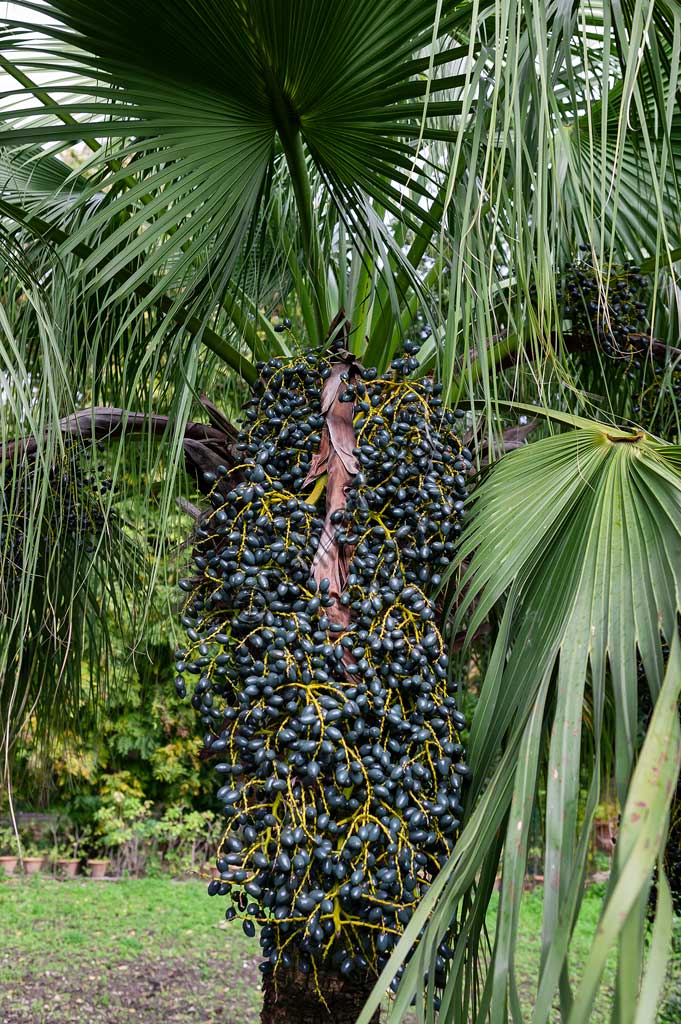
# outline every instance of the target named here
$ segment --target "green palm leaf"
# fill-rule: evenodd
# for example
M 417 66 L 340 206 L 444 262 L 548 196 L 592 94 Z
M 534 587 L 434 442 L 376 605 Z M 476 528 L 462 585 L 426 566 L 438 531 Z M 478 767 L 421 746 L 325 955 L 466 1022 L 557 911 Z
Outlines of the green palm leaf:
M 441 63 L 462 56 L 462 50 L 439 45 L 448 28 L 448 18 L 435 19 L 437 3 L 344 4 L 337 10 L 319 0 L 213 4 L 164 4 L 106 3 L 95 10 L 84 2 L 45 2 L 37 6 L 55 21 L 44 26 L 43 61 L 67 60 L 79 78 L 73 85 L 49 87 L 50 105 L 5 107 L 2 115 L 10 130 L 0 134 L 0 144 L 73 142 L 75 130 L 108 143 L 89 163 L 99 189 L 114 190 L 113 198 L 60 248 L 64 254 L 75 250 L 98 227 L 121 214 L 121 223 L 83 266 L 98 287 L 125 271 L 127 292 L 156 276 L 144 304 L 179 285 L 187 296 L 205 291 L 205 275 L 215 282 L 232 275 L 240 249 L 247 243 L 278 157 L 283 151 L 296 194 L 320 331 L 330 319 L 314 233 L 314 211 L 307 164 L 311 159 L 350 224 L 367 227 L 366 204 L 369 197 L 417 229 L 429 217 L 428 208 L 416 201 L 429 193 L 411 173 L 420 148 L 444 131 L 431 125 L 458 114 L 460 101 L 438 96 L 459 86 L 462 76 L 437 75 Z M 18 23 L 15 32 L 25 31 L 26 56 L 16 44 L 12 58 L 19 75 L 31 75 L 42 66 L 27 49 L 35 50 L 34 29 Z M 428 53 L 435 40 L 434 74 Z M 145 259 L 140 267 L 131 266 L 143 252 Z
M 664 973 L 672 931 L 672 903 L 662 859 L 666 836 L 669 810 L 681 763 L 681 731 L 678 708 L 681 691 L 681 656 L 678 638 L 674 637 L 665 678 L 629 788 L 617 844 L 614 868 L 590 958 L 577 992 L 568 1024 L 575 1024 L 589 1016 L 608 952 L 625 930 L 641 930 L 636 918 L 637 911 L 646 901 L 652 872 L 656 861 L 660 878 L 656 917 L 644 975 L 638 992 L 637 961 L 626 965 L 635 981 L 634 992 L 638 996 L 635 1022 L 655 1021 L 664 978 Z M 622 920 L 628 912 L 629 919 L 623 927 Z
M 455 853 L 411 923 L 382 980 L 387 979 L 427 921 L 426 929 L 399 989 L 394 1013 L 400 1020 L 414 994 L 423 999 L 423 970 L 459 913 L 459 945 L 467 945 L 466 913 L 461 900 L 473 885 L 480 858 L 501 826 L 506 837 L 494 967 L 477 1020 L 489 1009 L 493 1021 L 507 1021 L 509 995 L 515 991 L 512 954 L 527 851 L 527 830 L 535 797 L 541 732 L 548 734 L 546 769 L 548 775 L 544 918 L 542 958 L 533 1023 L 547 1022 L 557 992 L 566 1020 L 574 1007 L 566 967 L 571 933 L 579 908 L 592 818 L 598 800 L 603 707 L 607 691 L 612 693 L 616 712 L 614 764 L 621 806 L 633 801 L 632 776 L 637 757 L 637 657 L 641 662 L 654 700 L 660 692 L 666 642 L 676 643 L 681 605 L 681 449 L 643 435 L 595 424 L 542 440 L 505 456 L 474 494 L 470 526 L 460 554 L 471 562 L 461 582 L 457 621 L 473 632 L 493 607 L 502 602 L 503 617 L 473 721 L 469 759 L 473 775 L 468 818 Z M 608 941 L 619 937 L 618 1000 L 628 998 L 632 1019 L 637 1004 L 645 919 L 639 913 L 655 854 L 653 848 L 639 884 L 636 913 L 618 921 Z M 655 830 L 657 849 L 665 832 L 666 802 L 654 805 L 645 827 Z M 443 1015 L 454 1013 L 461 980 L 454 969 L 443 997 Z M 594 744 L 582 745 L 584 693 L 589 689 Z M 591 776 L 586 808 L 579 812 L 579 794 L 583 769 Z M 616 875 L 629 877 L 629 847 L 624 844 Z M 510 1011 L 518 1020 L 518 1007 L 511 998 Z M 669 772 L 679 770 L 675 754 Z
M 426 350 L 452 401 L 484 395 L 485 429 L 492 435 L 508 394 L 574 405 L 574 384 L 560 360 L 563 342 L 556 277 L 581 240 L 590 242 L 606 279 L 611 261 L 629 257 L 666 272 L 668 338 L 673 341 L 681 143 L 678 118 L 679 9 L 677 3 L 464 3 L 297 0 L 87 3 L 83 0 L 37 0 L 24 8 L 52 16 L 48 24 L 12 23 L 2 38 L 12 46 L 1 64 L 17 83 L 0 98 L 3 198 L 0 210 L 33 260 L 50 302 L 26 317 L 16 302 L 18 331 L 5 330 L 4 369 L 15 369 L 22 393 L 2 420 L 3 439 L 31 429 L 41 435 L 74 406 L 71 378 L 94 402 L 108 390 L 116 404 L 171 414 L 162 458 L 150 443 L 143 452 L 144 470 L 168 470 L 160 532 L 166 528 L 186 419 L 204 380 L 222 381 L 211 353 L 252 381 L 257 358 L 290 347 L 268 324 L 268 310 L 290 296 L 311 341 L 318 341 L 341 300 L 352 312 L 357 354 L 369 333 L 368 362 L 384 366 L 421 305 L 435 328 Z M 640 827 L 629 811 L 648 783 L 635 764 L 650 766 L 654 741 L 638 751 L 636 685 L 642 672 L 658 704 L 652 739 L 668 735 L 674 658 L 661 691 L 666 645 L 676 637 L 681 591 L 680 449 L 583 420 L 576 430 L 546 439 L 503 459 L 478 489 L 462 554 L 470 563 L 459 596 L 457 628 L 467 626 L 470 637 L 491 613 L 501 621 L 471 733 L 469 814 L 454 856 L 417 912 L 383 980 L 426 927 L 394 1004 L 399 1019 L 416 993 L 418 1011 L 435 1020 L 422 980 L 455 918 L 457 942 L 441 1018 L 505 1023 L 523 1016 L 513 970 L 519 903 L 538 779 L 548 778 L 545 918 L 534 1021 L 546 1021 L 557 997 L 565 1020 L 589 1013 L 606 950 L 619 943 L 616 1022 L 647 1018 L 659 988 L 659 972 L 645 963 L 642 909 L 655 850 L 664 832 L 665 802 L 658 799 Z M 590 825 L 599 795 L 602 762 L 615 769 L 626 834 L 592 960 L 575 992 L 567 970 L 571 933 L 579 908 Z M 498 864 L 503 876 L 492 966 L 485 977 L 482 932 Z M 93 153 L 75 174 L 64 169 L 64 150 L 82 138 Z M 663 879 L 652 943 L 660 950 L 668 933 L 668 903 Z M 13 626 L 30 621 L 32 593 L 25 591 L 8 617 Z M 40 374 L 40 405 L 31 406 L 27 366 Z M 628 891 L 626 921 L 612 914 L 623 887 Z M 614 755 L 606 732 L 606 707 L 614 708 Z M 501 358 L 519 372 L 506 380 L 498 373 Z

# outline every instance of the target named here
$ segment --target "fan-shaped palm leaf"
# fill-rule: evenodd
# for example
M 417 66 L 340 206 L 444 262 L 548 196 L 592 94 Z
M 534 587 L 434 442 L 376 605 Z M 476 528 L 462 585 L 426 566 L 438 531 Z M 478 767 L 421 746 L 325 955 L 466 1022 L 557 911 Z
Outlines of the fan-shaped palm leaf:
M 600 734 L 606 687 L 611 687 L 616 710 L 615 767 L 620 803 L 631 807 L 636 784 L 631 781 L 636 759 L 637 651 L 654 699 L 661 690 L 664 643 L 676 643 L 681 602 L 681 449 L 640 434 L 592 424 L 539 441 L 505 456 L 474 494 L 472 520 L 461 554 L 471 562 L 462 582 L 458 617 L 472 633 L 495 605 L 503 601 L 503 617 L 473 721 L 469 763 L 473 774 L 468 817 L 455 853 L 410 925 L 383 978 L 387 979 L 427 921 L 426 929 L 398 991 L 395 1014 L 399 1020 L 415 992 L 422 999 L 424 973 L 435 950 L 459 913 L 458 950 L 443 999 L 444 1019 L 468 1019 L 471 997 L 463 981 L 469 968 L 464 954 L 473 915 L 485 912 L 499 854 L 493 840 L 500 828 L 505 836 L 501 897 L 494 951 L 494 973 L 489 975 L 475 1020 L 521 1019 L 514 978 L 513 953 L 543 730 L 548 732 L 547 832 L 542 960 L 533 1022 L 547 1022 L 557 991 L 566 1020 L 584 1020 L 575 1014 L 566 967 L 570 938 L 580 903 L 592 817 L 599 797 Z M 629 877 L 648 833 L 655 838 L 637 871 L 638 885 L 628 913 L 609 924 L 608 943 L 620 938 L 617 1001 L 628 1000 L 632 1021 L 639 994 L 645 920 L 640 913 L 656 852 L 664 842 L 666 808 L 672 792 L 668 789 L 645 820 L 626 819 L 633 838 L 620 855 L 611 887 L 616 899 L 618 879 Z M 588 753 L 591 780 L 584 816 L 578 815 L 583 699 L 589 686 L 595 746 Z M 669 694 L 678 690 L 678 647 L 670 664 L 665 709 L 659 716 L 670 729 Z M 574 1003 L 587 1013 L 597 987 L 598 973 L 595 967 Z M 462 903 L 483 864 L 483 875 L 475 897 Z M 669 778 L 678 771 L 678 756 L 670 747 Z
M 122 224 L 83 266 L 100 285 L 127 267 L 130 290 L 160 271 L 161 281 L 151 286 L 147 303 L 178 284 L 195 291 L 209 267 L 213 282 L 229 277 L 241 246 L 246 242 L 271 177 L 276 151 L 283 151 L 296 195 L 320 331 L 330 319 L 315 239 L 307 160 L 313 160 L 332 195 L 352 224 L 362 218 L 363 197 L 370 197 L 417 228 L 430 215 L 411 195 L 414 190 L 429 194 L 411 174 L 419 146 L 444 133 L 432 127 L 433 119 L 457 115 L 461 103 L 437 96 L 462 82 L 461 76 L 437 77 L 437 67 L 462 51 L 437 45 L 432 57 L 420 55 L 447 33 L 449 17 L 436 18 L 437 3 L 345 4 L 338 10 L 318 0 L 272 3 L 182 4 L 103 4 L 95 10 L 86 3 L 49 1 L 36 6 L 54 21 L 41 27 L 43 64 L 34 58 L 35 26 L 14 26 L 27 51 L 15 44 L 13 62 L 21 74 L 31 74 L 57 59 L 81 76 L 76 83 L 48 89 L 54 105 L 5 107 L 4 118 L 13 128 L 0 136 L 2 143 L 74 141 L 74 119 L 84 135 L 114 142 L 116 166 L 100 176 L 111 159 L 110 147 L 96 154 L 90 166 L 99 170 L 98 186 L 116 191 L 101 220 L 123 212 Z M 62 249 L 66 253 L 88 238 L 85 229 L 74 232 Z M 144 252 L 144 265 L 133 270 L 130 265 Z M 123 189 L 132 174 L 136 184 Z

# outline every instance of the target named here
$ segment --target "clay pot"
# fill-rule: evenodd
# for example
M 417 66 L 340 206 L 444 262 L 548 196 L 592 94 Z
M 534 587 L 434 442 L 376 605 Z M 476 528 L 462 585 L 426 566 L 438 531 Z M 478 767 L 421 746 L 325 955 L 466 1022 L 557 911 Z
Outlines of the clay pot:
M 109 863 L 109 859 L 88 859 L 87 864 L 90 871 L 90 877 L 95 880 L 102 879 L 106 876 L 106 870 Z
M 612 857 L 614 850 L 614 840 L 613 829 L 610 821 L 604 820 L 597 820 L 595 823 L 595 838 L 596 848 Z
M 0 867 L 7 875 L 15 875 L 18 857 L 14 855 L 8 855 L 4 856 L 0 856 Z
M 79 859 L 72 859 L 58 859 L 56 864 L 61 875 L 66 878 L 73 878 L 77 873 L 79 865 Z
M 33 875 L 38 873 L 43 865 L 45 858 L 41 856 L 39 857 L 24 857 L 23 860 L 24 870 L 26 875 Z

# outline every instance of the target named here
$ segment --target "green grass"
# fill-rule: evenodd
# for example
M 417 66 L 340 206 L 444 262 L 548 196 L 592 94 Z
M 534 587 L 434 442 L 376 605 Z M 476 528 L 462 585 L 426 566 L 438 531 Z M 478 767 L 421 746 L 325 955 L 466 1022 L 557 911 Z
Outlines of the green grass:
M 0 882 L 0 913 L 3 940 L 0 949 L 0 1019 L 3 1024 L 183 1024 L 256 1024 L 260 1002 L 257 940 L 246 938 L 238 922 L 227 925 L 220 902 L 208 899 L 204 882 L 176 882 L 166 879 L 142 879 L 113 882 L 72 881 L 60 882 L 37 876 L 31 879 Z
M 523 1010 L 529 1017 L 533 1004 L 533 996 L 536 991 L 541 945 L 543 891 L 540 886 L 524 895 L 521 907 L 518 939 L 515 962 L 518 985 Z M 593 885 L 585 891 L 578 921 L 573 934 L 570 958 L 572 983 L 578 982 L 581 972 L 581 966 L 587 957 L 600 913 L 603 890 L 602 885 Z M 615 970 L 615 959 L 613 954 L 607 963 L 597 1001 L 588 1024 L 604 1024 L 610 1020 L 611 996 Z M 494 895 L 487 918 L 488 928 L 492 936 L 495 923 L 498 898 Z M 560 1022 L 560 1015 L 556 1009 L 553 1019 Z
M 3 941 L 0 950 L 0 1005 L 3 1011 L 2 1024 L 181 1024 L 257 1024 L 260 1002 L 257 940 L 245 937 L 238 922 L 224 922 L 224 901 L 207 898 L 204 882 L 175 882 L 166 878 L 95 882 L 87 880 L 60 882 L 39 876 L 29 879 L 0 882 L 0 917 Z M 523 897 L 515 962 L 523 1008 L 530 1011 L 537 978 L 541 935 L 542 890 L 537 888 Z M 577 980 L 600 913 L 601 887 L 594 886 L 586 892 L 573 943 L 573 980 Z M 599 1000 L 590 1021 L 596 1024 L 609 1020 L 613 961 L 607 965 Z M 493 931 L 497 900 L 494 896 L 487 924 Z
M 59 955 L 70 956 L 84 953 L 113 958 L 147 952 L 170 957 L 194 956 L 200 947 L 228 954 L 256 956 L 258 951 L 257 941 L 244 935 L 239 924 L 228 926 L 222 918 L 224 900 L 208 899 L 203 882 L 181 882 L 151 878 L 93 882 L 88 880 L 57 882 L 38 875 L 24 881 L 8 882 L 0 886 L 0 917 L 3 922 L 3 942 L 24 953 L 41 953 L 49 936 L 50 943 L 58 932 Z

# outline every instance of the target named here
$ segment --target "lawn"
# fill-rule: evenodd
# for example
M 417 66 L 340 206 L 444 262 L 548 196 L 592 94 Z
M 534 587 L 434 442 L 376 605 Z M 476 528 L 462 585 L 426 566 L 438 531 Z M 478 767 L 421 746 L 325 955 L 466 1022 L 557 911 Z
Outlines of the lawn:
M 0 952 L 0 1024 L 183 1024 L 257 1024 L 259 1001 L 258 940 L 246 938 L 238 922 L 225 923 L 220 901 L 207 898 L 204 883 L 153 879 L 94 882 L 88 880 L 59 882 L 40 876 L 26 880 L 10 880 L 0 883 L 0 917 L 3 943 Z M 517 958 L 520 989 L 525 1007 L 530 1007 L 541 935 L 541 890 L 536 890 L 523 900 Z M 575 977 L 598 918 L 600 893 L 596 886 L 586 894 L 575 937 Z M 591 1019 L 595 1024 L 608 1020 L 610 967 L 598 1007 Z
M 186 1024 L 253 1024 L 258 1018 L 260 973 L 257 941 L 244 935 L 238 922 L 226 925 L 218 902 L 207 897 L 204 883 L 153 879 L 93 882 L 88 880 L 59 882 L 39 877 L 0 884 L 0 919 L 2 923 L 2 948 L 0 952 L 0 1021 L 4 1024 Z

